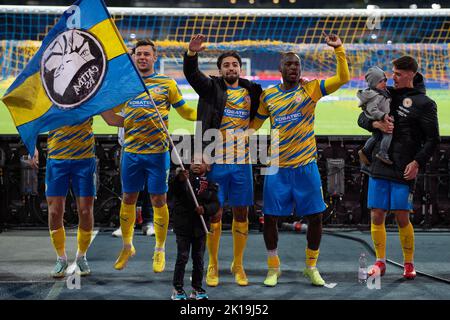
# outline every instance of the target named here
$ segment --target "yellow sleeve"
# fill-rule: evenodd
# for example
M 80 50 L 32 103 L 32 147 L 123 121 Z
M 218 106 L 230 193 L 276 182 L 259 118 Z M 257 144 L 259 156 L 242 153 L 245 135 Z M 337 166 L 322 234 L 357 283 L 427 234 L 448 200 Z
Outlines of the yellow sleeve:
M 183 118 L 187 120 L 194 121 L 196 120 L 197 116 L 197 111 L 194 109 L 188 106 L 184 100 L 180 90 L 178 86 L 174 80 L 172 80 L 169 85 L 169 102 L 175 109 L 180 115 Z
M 254 129 L 256 131 L 263 125 L 264 121 L 268 118 L 270 114 L 268 109 L 268 105 L 265 96 L 265 95 L 264 91 L 261 95 L 260 99 L 260 103 L 258 108 L 257 113 L 253 120 L 251 122 L 249 127 L 250 129 Z
M 344 47 L 340 46 L 334 50 L 337 62 L 336 65 L 337 66 L 336 75 L 333 76 L 324 80 L 315 80 L 307 83 L 304 87 L 309 96 L 316 102 L 322 97 L 326 95 L 330 94 L 334 92 L 350 80 L 350 75 Z
M 176 104 L 183 100 L 183 97 L 179 88 L 176 82 L 172 79 L 169 83 L 169 103 L 173 105 L 176 109 Z
M 325 80 L 312 80 L 303 86 L 306 92 L 311 98 L 314 102 L 316 102 L 321 98 L 327 94 L 326 90 L 325 89 Z
M 335 49 L 335 54 L 337 62 L 337 66 L 336 75 L 330 78 L 326 79 L 324 85 L 326 94 L 330 94 L 334 92 L 350 80 L 350 74 L 344 48 L 345 47 L 341 46 Z
M 197 110 L 190 107 L 183 101 L 183 104 L 178 106 L 179 107 L 175 107 L 175 110 L 179 113 L 181 117 L 187 120 L 194 121 L 198 120 L 197 119 Z

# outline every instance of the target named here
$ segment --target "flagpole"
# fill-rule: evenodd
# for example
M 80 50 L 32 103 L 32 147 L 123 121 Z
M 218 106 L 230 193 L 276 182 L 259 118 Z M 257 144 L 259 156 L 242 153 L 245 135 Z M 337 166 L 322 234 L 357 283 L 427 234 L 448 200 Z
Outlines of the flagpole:
M 128 57 L 132 63 L 132 65 L 142 82 L 144 89 L 147 94 L 157 113 L 163 128 L 163 129 L 169 140 L 170 144 L 175 152 L 176 157 L 181 166 L 182 169 L 185 170 L 183 164 L 176 148 L 170 136 L 169 132 L 159 111 L 155 104 L 153 99 L 139 71 L 136 66 L 132 60 L 129 54 Z M 111 16 L 103 0 L 101 2 L 105 9 L 112 23 L 112 25 L 116 33 L 121 40 L 121 44 L 124 50 L 127 51 L 127 48 L 120 33 Z M 196 207 L 200 207 L 196 197 L 190 182 L 188 178 L 187 182 L 190 193 L 194 201 Z M 204 216 L 200 215 L 201 221 L 205 232 L 208 234 L 209 232 L 203 217 Z
M 186 170 L 183 164 L 179 154 L 176 148 L 163 119 L 150 93 L 147 87 L 148 86 L 144 86 L 147 94 L 157 113 L 161 123 L 164 131 L 168 138 L 171 146 L 174 151 L 178 162 L 180 163 L 182 170 Z M 191 195 L 194 201 L 196 207 L 200 207 L 189 179 L 186 180 Z M 200 215 L 200 218 L 205 232 L 208 234 L 209 232 L 203 217 L 204 216 Z

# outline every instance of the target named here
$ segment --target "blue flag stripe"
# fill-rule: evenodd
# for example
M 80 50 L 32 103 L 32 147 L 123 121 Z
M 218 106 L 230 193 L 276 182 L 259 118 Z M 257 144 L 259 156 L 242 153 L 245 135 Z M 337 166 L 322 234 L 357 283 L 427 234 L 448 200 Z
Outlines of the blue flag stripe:
M 18 130 L 29 150 L 35 149 L 29 143 L 35 143 L 34 139 L 40 132 L 44 132 L 58 128 L 67 125 L 73 125 L 84 121 L 93 115 L 110 109 L 140 94 L 144 89 L 140 76 L 133 71 L 133 65 L 127 53 L 108 61 L 108 69 L 101 87 L 95 96 L 87 102 L 76 108 L 69 110 L 62 110 L 54 105 L 42 116 L 32 121 L 17 127 Z M 128 77 L 124 77 L 123 74 L 128 74 Z M 31 138 L 32 141 L 26 141 Z
M 40 64 L 43 53 L 47 47 L 55 38 L 58 34 L 68 29 L 67 26 L 67 21 L 73 13 L 69 14 L 66 10 L 61 18 L 44 39 L 40 48 L 11 86 L 7 90 L 6 94 L 13 90 L 25 81 L 27 78 L 35 73 L 40 71 Z M 110 17 L 102 1 L 80 0 L 75 3 L 80 9 L 80 29 L 88 30 L 97 24 Z

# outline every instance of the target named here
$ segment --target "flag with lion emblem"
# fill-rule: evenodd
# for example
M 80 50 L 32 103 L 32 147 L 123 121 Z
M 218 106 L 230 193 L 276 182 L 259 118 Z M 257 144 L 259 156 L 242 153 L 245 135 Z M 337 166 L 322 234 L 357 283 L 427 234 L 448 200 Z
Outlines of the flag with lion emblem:
M 102 0 L 79 0 L 66 10 L 58 22 L 43 40 L 41 47 L 8 89 L 2 99 L 9 110 L 17 129 L 29 152 L 33 155 L 38 134 L 64 126 L 80 123 L 94 115 L 115 107 L 144 92 L 145 86 L 133 63 L 121 36 Z

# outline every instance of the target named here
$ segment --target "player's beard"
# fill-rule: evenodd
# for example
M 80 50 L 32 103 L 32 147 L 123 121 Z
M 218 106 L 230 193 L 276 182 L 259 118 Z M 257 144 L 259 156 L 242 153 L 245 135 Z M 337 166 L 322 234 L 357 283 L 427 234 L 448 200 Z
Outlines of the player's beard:
M 237 74 L 231 74 L 223 76 L 224 79 L 228 84 L 233 85 L 237 80 L 238 82 L 239 76 L 238 74 Z

